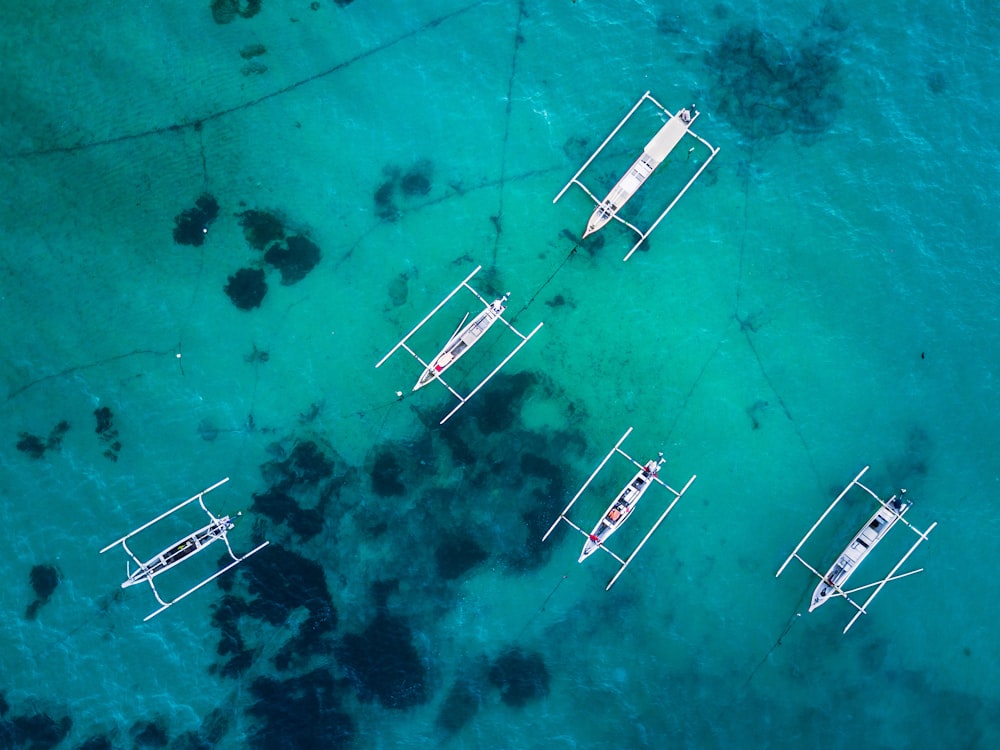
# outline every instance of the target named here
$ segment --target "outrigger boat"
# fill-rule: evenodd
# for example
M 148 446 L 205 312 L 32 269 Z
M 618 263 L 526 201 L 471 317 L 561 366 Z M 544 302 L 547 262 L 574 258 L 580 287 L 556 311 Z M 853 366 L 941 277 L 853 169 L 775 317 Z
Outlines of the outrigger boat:
M 608 508 L 586 540 L 578 562 L 582 562 L 591 554 L 600 548 L 625 522 L 655 478 L 660 467 L 665 462 L 661 452 L 658 460 L 649 460 L 625 486 Z
M 503 317 L 509 293 L 488 303 L 468 282 L 482 269 L 478 266 L 457 286 L 419 323 L 390 350 L 374 367 L 379 367 L 400 348 L 404 349 L 423 366 L 423 371 L 412 390 L 416 391 L 432 381 L 438 381 L 460 401 L 439 423 L 444 424 L 482 388 L 535 334 L 543 326 L 541 322 L 527 335 L 523 334 Z M 498 320 L 521 340 L 514 349 L 477 385 L 466 395 L 462 395 L 444 380 L 442 374 L 479 341 Z M 417 354 L 408 344 L 408 340 L 462 288 L 468 289 L 485 307 L 466 325 L 467 316 L 439 353 L 428 363 Z M 402 397 L 402 391 L 397 391 L 397 396 Z
M 622 444 L 632 431 L 630 426 L 613 448 L 605 457 L 543 536 L 544 542 L 561 521 L 565 521 L 585 537 L 584 547 L 578 561 L 582 562 L 594 552 L 601 548 L 621 564 L 619 569 L 606 586 L 606 590 L 610 589 L 691 485 L 697 476 L 693 475 L 679 492 L 659 479 L 658 472 L 664 461 L 662 452 L 657 459 L 652 459 L 641 465 L 621 449 Z M 566 516 L 568 512 L 615 453 L 622 455 L 639 470 L 618 494 L 589 534 Z M 669 491 L 674 497 L 668 506 L 628 557 L 624 559 L 607 547 L 605 543 L 627 520 L 644 494 L 653 483 L 657 483 Z
M 819 583 L 814 591 L 809 609 L 810 612 L 828 601 L 831 593 L 842 590 L 851 575 L 865 558 L 911 506 L 910 502 L 904 502 L 902 498 L 906 491 L 902 489 L 899 496 L 893 496 L 885 505 L 880 507 L 847 546 Z
M 413 392 L 428 384 L 438 377 L 454 364 L 498 321 L 505 310 L 508 293 L 488 304 L 469 324 L 462 328 L 469 314 L 458 327 L 462 330 L 457 330 L 422 374 L 413 388 Z
M 270 544 L 267 540 L 241 557 L 235 556 L 226 534 L 236 526 L 231 516 L 215 517 L 204 504 L 203 496 L 228 481 L 227 477 L 100 550 L 101 554 L 120 544 L 124 550 L 139 567 L 132 572 L 127 560 L 127 578 L 121 585 L 122 589 L 141 583 L 148 583 L 161 607 L 144 618 L 146 622 Z M 145 562 L 141 561 L 128 546 L 129 539 L 194 501 L 198 502 L 211 520 L 207 525 L 179 540 Z M 233 562 L 182 594 L 169 601 L 164 601 L 154 583 L 153 578 L 176 566 L 220 540 L 224 543 Z
M 644 148 L 642 153 L 594 211 L 582 236 L 585 238 L 604 227 L 629 200 L 686 134 L 691 123 L 698 114 L 696 110 L 693 118 L 688 109 L 682 109 L 668 119 L 668 120 Z
M 691 126 L 700 114 L 694 106 L 680 110 L 674 115 L 646 91 L 628 113 L 553 199 L 553 203 L 557 202 L 573 183 L 581 188 L 596 205 L 583 234 L 584 238 L 604 227 L 610 220 L 615 219 L 639 235 L 639 239 L 622 260 L 627 261 L 670 211 L 693 184 L 720 150 L 690 130 Z M 648 229 L 644 231 L 619 215 L 622 208 L 649 177 L 688 134 L 709 149 L 709 155 L 702 162 L 695 173 Z M 645 146 L 642 153 L 623 175 L 602 201 L 578 178 L 647 99 L 668 116 L 668 120 Z
M 847 632 L 862 614 L 866 614 L 868 606 L 887 583 L 921 572 L 922 568 L 896 575 L 899 569 L 936 526 L 936 521 L 924 531 L 919 530 L 902 517 L 911 508 L 911 502 L 905 499 L 905 488 L 885 501 L 860 481 L 870 467 L 866 465 L 829 506 L 802 539 L 777 571 L 776 577 L 780 576 L 791 560 L 795 559 L 820 579 L 811 599 L 809 610 L 811 612 L 832 598 L 843 596 L 857 611 L 842 632 Z M 824 575 L 799 555 L 799 551 L 807 540 L 844 496 L 855 486 L 860 487 L 878 502 L 880 507 L 855 536 Z M 860 564 L 896 523 L 902 523 L 919 537 L 882 580 L 848 590 L 844 589 L 845 584 Z M 859 604 L 851 598 L 852 594 L 870 588 L 875 589 L 863 603 Z

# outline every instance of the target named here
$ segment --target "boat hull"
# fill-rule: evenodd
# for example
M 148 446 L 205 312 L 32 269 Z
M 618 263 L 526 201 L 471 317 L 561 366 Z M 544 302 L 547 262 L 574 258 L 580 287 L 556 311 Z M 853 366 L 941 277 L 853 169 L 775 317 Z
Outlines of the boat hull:
M 229 516 L 214 520 L 209 524 L 181 540 L 169 546 L 155 556 L 144 563 L 121 584 L 122 588 L 150 581 L 154 577 L 174 567 L 216 541 L 225 538 L 226 533 L 235 526 Z
M 652 484 L 663 459 L 648 461 L 623 488 L 608 507 L 586 540 L 578 562 L 582 562 L 604 544 L 625 522 L 631 514 L 641 498 Z
M 440 351 L 431 361 L 414 386 L 413 392 L 434 381 L 453 365 L 499 320 L 506 308 L 505 304 L 507 296 L 495 300 L 483 310 L 469 323 L 454 334 Z
M 692 120 L 690 113 L 686 110 L 681 110 L 667 121 L 648 143 L 639 157 L 625 173 L 591 215 L 586 229 L 583 234 L 584 239 L 604 227 L 633 196 L 636 192 L 686 134 Z
M 876 512 L 853 538 L 814 590 L 809 609 L 810 612 L 841 593 L 850 577 L 864 559 L 885 536 L 892 527 L 902 516 L 911 505 L 907 502 L 894 499 L 879 508 Z

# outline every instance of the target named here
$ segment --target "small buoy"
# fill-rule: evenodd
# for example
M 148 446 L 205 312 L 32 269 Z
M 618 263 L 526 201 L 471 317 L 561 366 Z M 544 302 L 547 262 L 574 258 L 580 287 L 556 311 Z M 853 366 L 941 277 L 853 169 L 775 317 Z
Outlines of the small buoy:
M 182 354 L 178 352 L 176 355 L 176 358 L 180 359 L 182 356 Z
M 404 395 L 402 391 L 398 390 L 396 391 L 396 395 L 398 398 L 402 398 L 403 396 Z

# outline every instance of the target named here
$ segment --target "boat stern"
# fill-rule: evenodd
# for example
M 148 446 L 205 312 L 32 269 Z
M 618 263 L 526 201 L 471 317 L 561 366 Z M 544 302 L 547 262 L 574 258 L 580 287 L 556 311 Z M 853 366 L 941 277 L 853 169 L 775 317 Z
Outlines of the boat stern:
M 585 543 L 577 563 L 581 563 L 592 554 L 600 548 L 600 541 L 595 535 L 589 535 Z
M 589 220 L 586 229 L 581 238 L 586 238 L 604 227 L 616 213 L 616 208 L 610 205 L 605 202 L 596 207 Z

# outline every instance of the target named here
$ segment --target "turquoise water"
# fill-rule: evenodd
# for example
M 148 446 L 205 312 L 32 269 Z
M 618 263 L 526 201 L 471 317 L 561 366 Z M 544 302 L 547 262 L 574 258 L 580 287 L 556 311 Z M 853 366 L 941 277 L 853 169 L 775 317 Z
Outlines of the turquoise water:
M 698 748 L 998 747 L 1000 651 L 994 633 L 998 387 L 995 52 L 1000 14 L 990 3 L 688 4 L 561 2 L 306 3 L 202 4 L 135 4 L 114 13 L 81 3 L 21 3 L 4 9 L 1 307 L 4 342 L 0 520 L 3 525 L 0 747 Z M 576 188 L 552 206 L 558 190 L 646 89 L 671 110 L 697 102 L 696 132 L 721 150 L 701 178 L 627 265 L 632 236 L 618 225 L 579 242 L 591 204 Z M 840 634 L 854 610 L 841 600 L 805 615 L 813 580 L 802 566 L 773 574 L 826 505 L 867 464 L 866 484 L 885 496 L 906 486 L 916 527 L 940 524 L 906 564 L 926 571 L 887 586 L 849 634 Z M 401 351 L 376 370 L 373 364 L 476 265 L 482 294 L 511 293 L 509 316 L 521 332 L 546 324 L 499 375 L 443 428 L 436 424 L 454 404 L 441 387 L 408 394 L 420 367 Z M 120 590 L 125 555 L 102 546 L 228 475 L 231 481 L 205 497 L 213 511 L 246 514 L 230 537 L 237 553 L 266 537 L 271 547 L 145 625 L 155 602 L 147 589 Z M 566 526 L 541 545 L 543 532 L 629 425 L 625 450 L 642 461 L 664 450 L 663 478 L 674 487 L 699 477 L 613 590 L 603 591 L 617 565 L 606 555 L 576 565 L 581 539 Z M 815 566 L 827 566 L 874 505 L 854 490 L 802 550 Z M 663 119 L 647 104 L 584 177 L 605 191 Z M 653 216 L 707 154 L 672 156 L 629 207 L 641 220 Z M 469 391 L 518 341 L 500 328 L 455 368 L 455 386 Z M 631 470 L 616 458 L 575 506 L 572 517 L 588 529 Z M 428 357 L 475 302 L 457 296 L 412 341 Z M 896 529 L 851 581 L 860 585 L 883 577 L 915 538 Z M 149 556 L 205 520 L 190 507 L 134 541 Z M 164 595 L 177 596 L 217 568 L 212 551 L 159 578 Z M 631 551 L 669 498 L 650 493 L 611 547 Z M 268 285 L 258 306 L 240 310 L 223 289 L 241 268 Z M 247 210 L 275 217 L 277 251 L 266 255 L 247 241 Z M 284 268 L 291 236 L 319 247 L 319 262 Z M 175 239 L 175 227 L 204 195 L 219 211 Z

